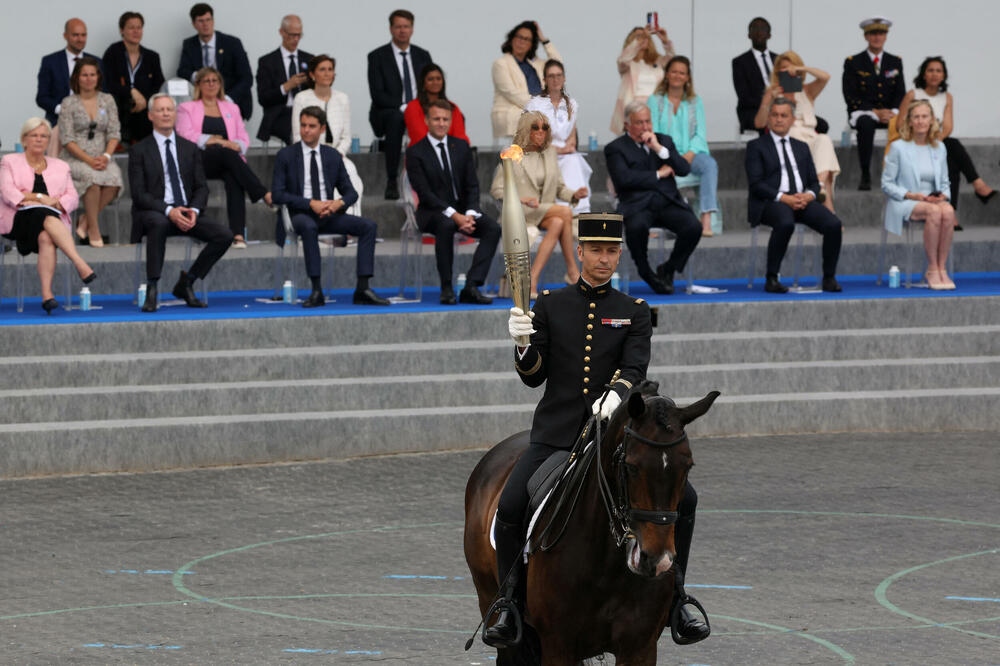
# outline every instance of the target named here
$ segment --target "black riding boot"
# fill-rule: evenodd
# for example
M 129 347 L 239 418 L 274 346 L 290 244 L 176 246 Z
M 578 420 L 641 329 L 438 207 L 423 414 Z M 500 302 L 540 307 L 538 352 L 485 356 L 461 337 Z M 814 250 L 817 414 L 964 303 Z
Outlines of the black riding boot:
M 521 550 L 523 546 L 522 530 L 519 524 L 506 523 L 497 518 L 494 534 L 502 598 L 490 609 L 490 613 L 499 608 L 498 620 L 491 626 L 484 628 L 483 639 L 486 644 L 496 648 L 506 648 L 515 646 L 520 640 L 521 627 L 520 610 L 521 604 L 518 593 L 522 568 L 521 563 Z
M 704 614 L 704 610 L 694 598 L 687 595 L 684 589 L 684 576 L 686 572 L 695 522 L 695 515 L 693 512 L 687 515 L 681 515 L 675 524 L 675 589 L 671 619 L 672 636 L 678 644 L 690 644 L 706 639 L 710 633 L 710 626 L 704 621 L 690 612 L 689 605 L 693 605 Z

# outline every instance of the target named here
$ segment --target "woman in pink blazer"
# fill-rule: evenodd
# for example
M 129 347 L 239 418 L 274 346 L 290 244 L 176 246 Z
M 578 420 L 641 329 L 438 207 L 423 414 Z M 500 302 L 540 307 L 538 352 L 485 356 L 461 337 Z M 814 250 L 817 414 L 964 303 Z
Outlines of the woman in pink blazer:
M 225 183 L 229 224 L 234 236 L 233 247 L 246 249 L 244 232 L 246 211 L 244 198 L 248 195 L 253 203 L 263 199 L 270 205 L 270 193 L 246 163 L 245 157 L 250 141 L 237 104 L 226 100 L 222 77 L 214 68 L 206 67 L 196 72 L 194 100 L 179 105 L 176 132 L 182 137 L 196 143 L 203 151 L 203 162 L 206 178 L 222 179 Z
M 57 246 L 70 259 L 85 284 L 92 282 L 97 276 L 77 252 L 73 241 L 69 214 L 78 206 L 78 195 L 73 184 L 69 164 L 54 157 L 47 157 L 46 152 L 52 132 L 51 126 L 45 119 L 32 117 L 23 125 L 20 138 L 26 152 L 5 155 L 0 163 L 0 233 L 16 242 L 18 251 L 23 255 L 38 252 L 38 272 L 40 277 L 43 309 L 50 314 L 58 305 L 52 293 L 52 282 L 55 271 Z

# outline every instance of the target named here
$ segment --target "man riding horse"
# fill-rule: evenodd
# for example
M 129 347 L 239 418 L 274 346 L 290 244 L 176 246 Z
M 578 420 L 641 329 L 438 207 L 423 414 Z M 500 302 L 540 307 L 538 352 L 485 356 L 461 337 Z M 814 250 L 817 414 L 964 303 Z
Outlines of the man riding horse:
M 533 388 L 545 383 L 545 392 L 534 413 L 529 446 L 514 467 L 500 497 L 494 532 L 498 570 L 505 601 L 495 623 L 484 631 L 484 640 L 493 647 L 504 648 L 516 645 L 518 620 L 515 614 L 524 610 L 521 552 L 525 540 L 524 521 L 529 499 L 527 484 L 531 476 L 550 455 L 560 449 L 570 449 L 592 412 L 605 420 L 616 410 L 627 392 L 645 378 L 650 356 L 652 326 L 649 306 L 641 299 L 634 299 L 611 287 L 610 280 L 618 265 L 622 250 L 622 218 L 614 215 L 594 214 L 580 216 L 577 254 L 581 264 L 581 277 L 575 285 L 541 293 L 532 312 L 526 314 L 516 307 L 511 309 L 508 331 L 516 343 L 519 336 L 531 335 L 528 347 L 515 346 L 515 366 L 523 382 Z M 679 517 L 675 525 L 676 567 L 681 579 L 686 569 L 695 519 L 697 494 L 688 482 L 678 509 Z M 710 629 L 682 605 L 673 629 L 686 644 L 706 638 Z

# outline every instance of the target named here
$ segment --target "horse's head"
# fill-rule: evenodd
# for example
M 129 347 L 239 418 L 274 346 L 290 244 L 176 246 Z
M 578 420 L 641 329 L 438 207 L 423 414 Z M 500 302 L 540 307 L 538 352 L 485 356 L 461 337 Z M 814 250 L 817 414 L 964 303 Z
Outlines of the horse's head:
M 684 426 L 706 413 L 720 393 L 715 390 L 702 399 L 681 409 L 669 398 L 658 395 L 656 382 L 644 382 L 633 390 L 609 427 L 609 434 L 619 428 L 620 442 L 613 457 L 613 474 L 617 482 L 618 503 L 622 518 L 633 538 L 626 541 L 627 566 L 633 573 L 650 577 L 661 576 L 672 567 L 675 553 L 673 525 L 677 518 L 677 507 L 682 498 L 688 473 L 694 462 Z

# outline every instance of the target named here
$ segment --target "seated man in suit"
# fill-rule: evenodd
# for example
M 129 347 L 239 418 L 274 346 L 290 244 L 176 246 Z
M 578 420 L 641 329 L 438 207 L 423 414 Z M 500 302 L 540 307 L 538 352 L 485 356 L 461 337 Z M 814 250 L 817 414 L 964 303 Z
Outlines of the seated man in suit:
M 268 141 L 273 135 L 288 145 L 292 143 L 292 123 L 291 112 L 294 98 L 297 93 L 311 86 L 308 71 L 308 64 L 313 55 L 297 48 L 303 33 L 303 26 L 300 18 L 292 13 L 283 17 L 279 30 L 282 42 L 279 48 L 260 57 L 256 76 L 258 102 L 263 109 L 263 116 L 256 137 L 262 141 Z
M 677 151 L 670 136 L 653 133 L 650 111 L 645 101 L 637 100 L 627 104 L 624 112 L 626 133 L 605 146 L 604 150 L 609 173 L 619 200 L 618 212 L 624 216 L 626 242 L 639 274 L 657 294 L 673 294 L 674 272 L 681 272 L 702 236 L 701 224 L 678 191 L 674 175 L 685 176 L 690 172 L 690 163 Z M 650 227 L 669 228 L 677 237 L 670 257 L 653 272 L 648 262 L 647 247 Z
M 206 207 L 209 193 L 198 146 L 178 136 L 174 130 L 177 112 L 173 99 L 164 93 L 156 93 L 149 98 L 148 113 L 154 132 L 132 146 L 129 152 L 129 181 L 132 200 L 132 243 L 138 242 L 144 233 L 147 238 L 147 292 L 142 312 L 157 311 L 158 282 L 162 268 L 167 236 L 190 235 L 206 244 L 188 271 L 182 271 L 172 293 L 191 307 L 207 307 L 195 295 L 192 285 L 196 279 L 204 278 L 232 244 L 233 235 L 226 226 L 205 219 L 199 215 Z
M 453 237 L 456 232 L 481 239 L 469 269 L 466 284 L 458 296 L 461 303 L 492 304 L 492 299 L 481 294 L 478 288 L 484 283 L 500 237 L 500 225 L 479 210 L 479 187 L 471 149 L 465 140 L 448 136 L 452 118 L 452 106 L 447 100 L 437 99 L 430 103 L 425 117 L 429 134 L 406 150 L 407 175 L 420 201 L 415 215 L 419 229 L 436 235 L 435 251 L 441 286 L 440 303 L 450 305 L 457 303 L 452 284 Z
M 375 135 L 385 137 L 385 162 L 387 174 L 386 199 L 394 200 L 399 198 L 397 177 L 403 137 L 405 130 L 404 111 L 409 102 L 417 97 L 417 74 L 427 65 L 433 62 L 429 52 L 410 43 L 413 30 L 414 16 L 410 11 L 400 9 L 392 12 L 389 17 L 391 42 L 368 53 L 368 79 L 371 101 L 369 120 Z
M 369 286 L 369 279 L 373 274 L 377 224 L 371 220 L 349 214 L 345 212 L 359 197 L 351 184 L 339 152 L 329 146 L 319 144 L 326 132 L 327 118 L 321 107 L 309 106 L 300 113 L 300 142 L 287 146 L 277 153 L 272 184 L 272 197 L 275 205 L 287 205 L 293 227 L 302 240 L 306 270 L 312 284 L 312 292 L 302 306 L 307 308 L 323 306 L 325 302 L 321 282 L 321 259 L 318 242 L 319 233 L 349 234 L 358 238 L 357 251 L 357 284 L 353 297 L 354 304 L 389 305 L 389 301 L 378 296 Z M 276 242 L 283 245 L 285 237 L 284 226 L 278 221 Z M 340 193 L 342 198 L 334 199 L 334 188 Z
M 37 105 L 45 111 L 45 117 L 54 128 L 57 124 L 62 100 L 71 94 L 70 77 L 77 61 L 84 57 L 92 57 L 100 63 L 100 58 L 84 51 L 88 36 L 86 24 L 78 18 L 71 18 L 65 24 L 63 36 L 66 42 L 66 48 L 45 56 L 42 60 L 37 77 L 38 85 L 35 101 Z
M 253 75 L 246 52 L 239 38 L 214 30 L 214 13 L 212 7 L 205 3 L 197 3 L 191 7 L 189 14 L 197 34 L 184 40 L 177 72 L 177 76 L 193 83 L 195 74 L 203 67 L 214 67 L 222 75 L 227 98 L 237 104 L 245 121 L 251 117 Z
M 883 50 L 889 28 L 893 23 L 882 17 L 874 17 L 859 23 L 870 48 L 858 54 L 845 59 L 842 80 L 842 89 L 851 126 L 857 130 L 858 154 L 861 170 L 858 190 L 871 190 L 870 162 L 873 150 L 874 135 L 877 128 L 887 128 L 890 119 L 896 115 L 905 93 L 902 59 Z
M 835 276 L 842 238 L 842 222 L 831 212 L 816 201 L 820 188 L 814 165 L 807 144 L 787 136 L 795 118 L 795 102 L 779 96 L 771 102 L 768 119 L 769 133 L 747 144 L 745 163 L 749 187 L 748 218 L 752 227 L 762 223 L 773 228 L 768 245 L 765 291 L 772 293 L 785 293 L 789 290 L 778 279 L 781 263 L 797 222 L 805 224 L 823 235 L 823 269 L 822 290 L 832 292 L 842 291 Z

